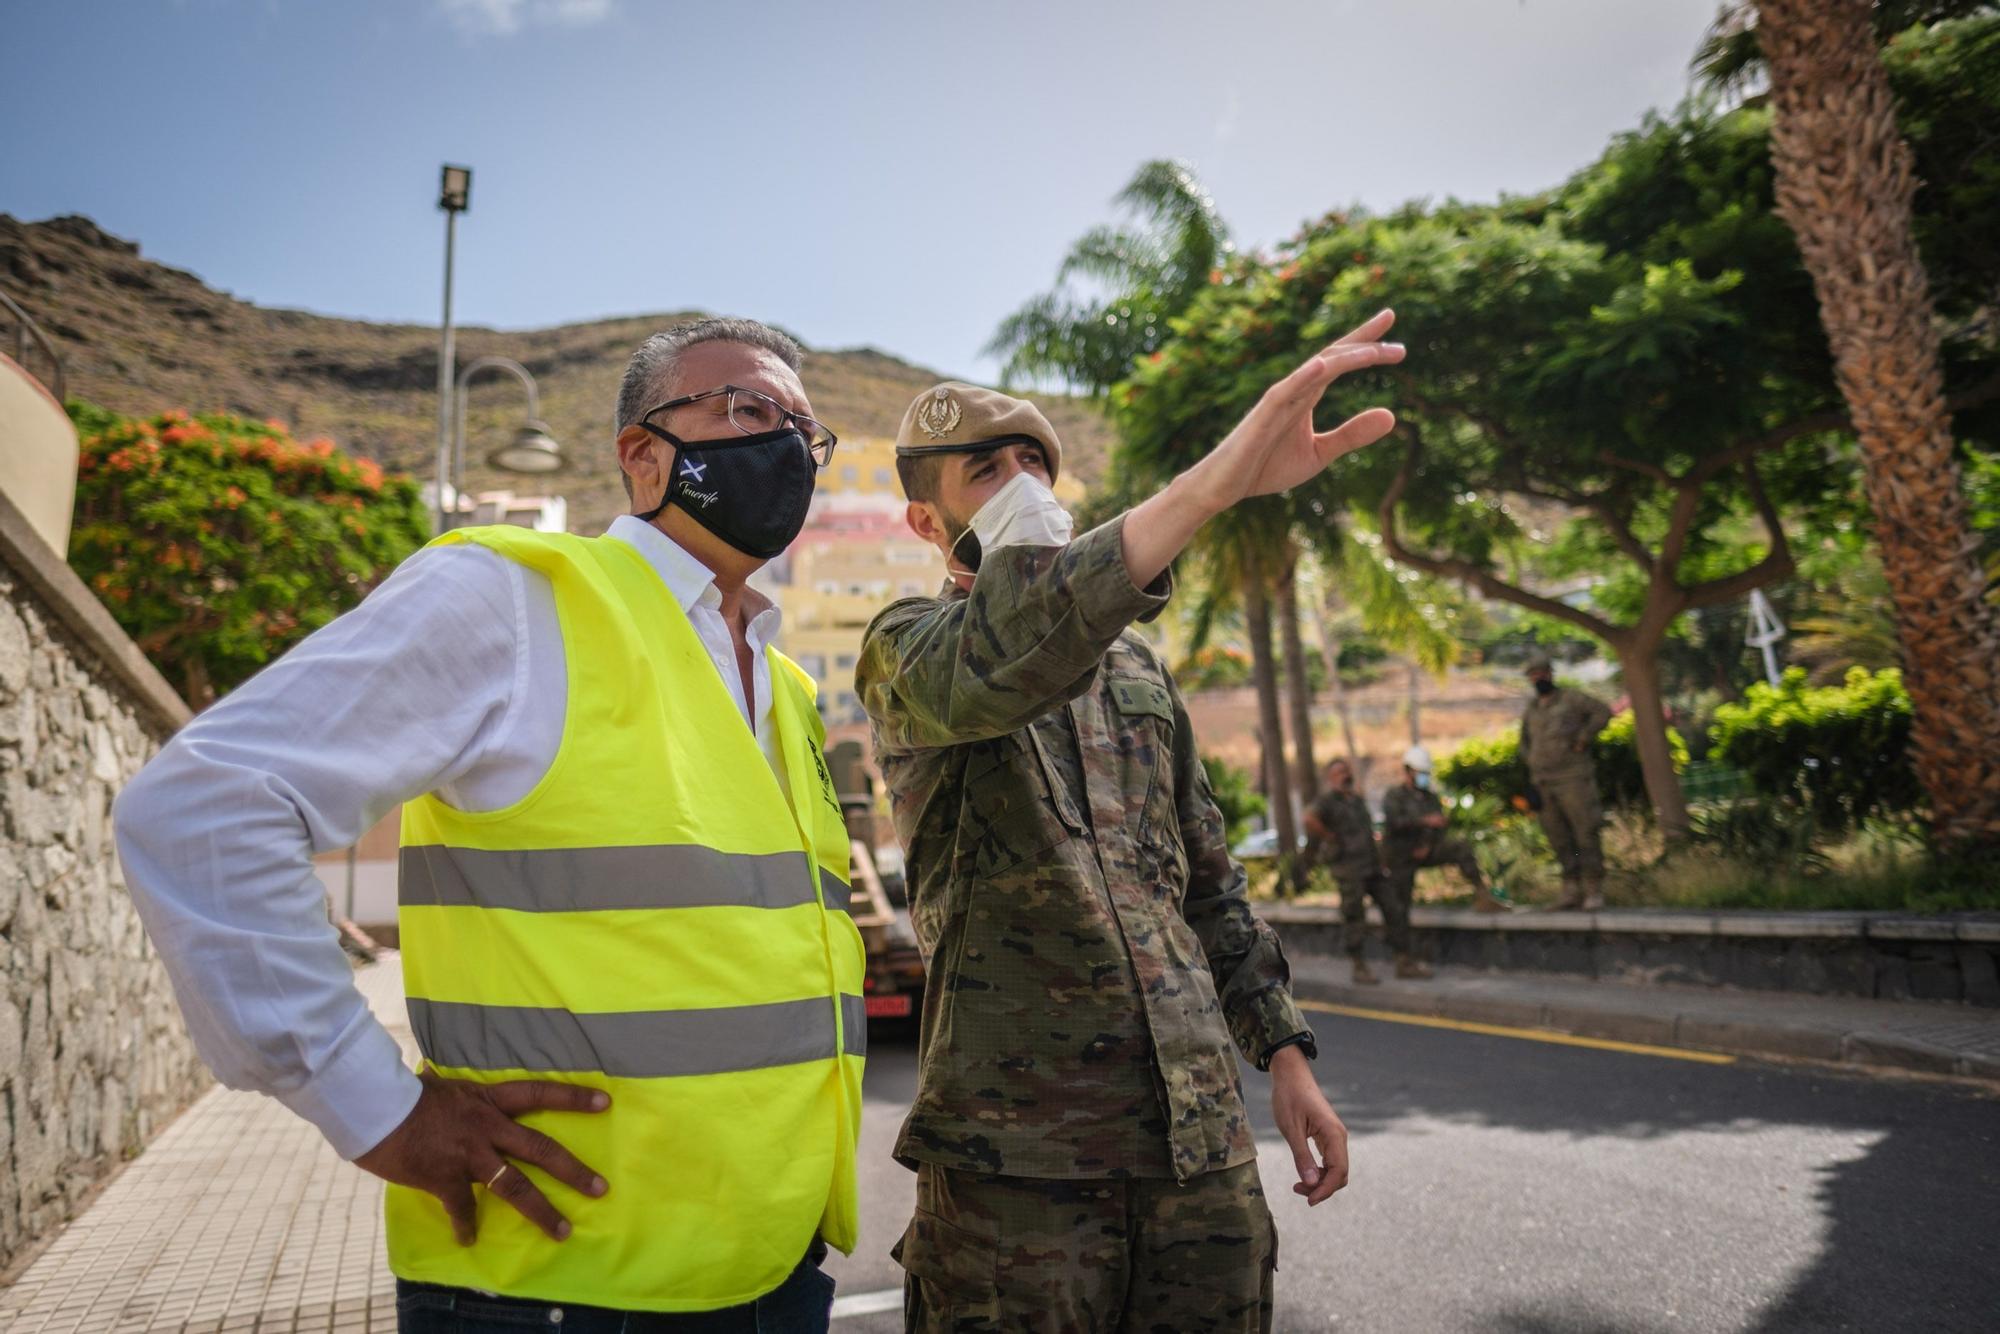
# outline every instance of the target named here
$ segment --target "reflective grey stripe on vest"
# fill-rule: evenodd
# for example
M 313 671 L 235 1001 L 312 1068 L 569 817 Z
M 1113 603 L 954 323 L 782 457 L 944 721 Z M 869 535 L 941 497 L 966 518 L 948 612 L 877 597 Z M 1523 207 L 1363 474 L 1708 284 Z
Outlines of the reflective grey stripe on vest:
M 539 1073 L 596 1072 L 622 1078 L 654 1078 L 737 1072 L 833 1058 L 835 1051 L 834 1011 L 822 997 L 761 1005 L 690 1010 L 586 1013 L 550 1008 L 489 1006 L 411 998 L 407 1001 L 412 1030 L 424 1055 L 439 1066 L 482 1070 L 521 1070 Z M 865 1055 L 865 1004 L 860 996 L 840 996 L 847 1052 Z
M 865 1056 L 867 1047 L 867 1019 L 864 997 L 843 993 L 840 997 L 844 1053 L 859 1056 Z
M 805 853 L 732 854 L 697 845 L 659 845 L 498 851 L 436 846 L 406 846 L 400 851 L 399 902 L 407 906 L 463 906 L 556 912 L 721 906 L 784 908 L 815 902 Z
M 851 911 L 852 890 L 848 882 L 821 867 L 821 886 L 826 908 L 833 910 Z

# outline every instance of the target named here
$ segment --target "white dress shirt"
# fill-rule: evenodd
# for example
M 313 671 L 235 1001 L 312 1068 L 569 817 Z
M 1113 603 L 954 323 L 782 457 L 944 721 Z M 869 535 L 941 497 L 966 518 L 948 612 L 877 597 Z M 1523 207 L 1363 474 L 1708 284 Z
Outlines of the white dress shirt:
M 548 577 L 471 543 L 423 550 L 406 561 L 358 607 L 323 628 L 188 724 L 121 793 L 114 810 L 117 842 L 127 886 L 169 973 L 198 1051 L 226 1086 L 269 1093 L 317 1126 L 341 1155 L 351 1159 L 377 1145 L 413 1108 L 420 1088 L 393 1039 L 368 1011 L 332 929 L 312 856 L 349 846 L 396 804 L 432 791 L 459 810 L 498 810 L 527 794 L 552 764 L 561 741 L 567 691 L 567 661 Z M 748 699 L 711 571 L 651 524 L 625 515 L 605 535 L 638 549 L 687 616 L 782 785 L 787 783 L 773 734 L 767 646 L 779 630 L 779 612 L 763 595 L 746 587 L 755 706 Z

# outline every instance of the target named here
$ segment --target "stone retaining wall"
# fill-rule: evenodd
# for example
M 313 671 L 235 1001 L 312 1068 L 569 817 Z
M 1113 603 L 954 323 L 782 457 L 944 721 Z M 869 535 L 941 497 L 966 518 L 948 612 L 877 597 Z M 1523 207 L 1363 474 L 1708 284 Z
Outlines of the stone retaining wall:
M 184 1030 L 163 969 L 146 938 L 115 863 L 109 816 L 113 796 L 186 717 L 186 710 L 63 564 L 0 497 L 0 847 L 0 1272 L 28 1245 L 66 1220 L 94 1186 L 193 1100 L 209 1081 Z
M 1892 1000 L 1936 1000 L 2000 1008 L 2000 914 L 1942 914 L 1933 916 L 1848 912 L 1695 912 L 1656 910 L 1518 913 L 1499 915 L 1420 907 L 1411 912 L 1416 947 L 1436 963 L 1626 981 L 1731 986 L 1745 989 Z M 1291 951 L 1337 956 L 1346 946 L 1337 908 L 1280 905 L 1264 910 Z

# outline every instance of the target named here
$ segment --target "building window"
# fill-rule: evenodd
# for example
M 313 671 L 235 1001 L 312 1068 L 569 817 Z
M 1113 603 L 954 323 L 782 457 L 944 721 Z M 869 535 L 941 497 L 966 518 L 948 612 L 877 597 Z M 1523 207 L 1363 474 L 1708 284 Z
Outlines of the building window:
M 842 654 L 835 657 L 836 670 L 843 671 L 852 671 L 856 664 L 856 656 L 849 654 Z
M 874 474 L 876 486 L 887 488 L 890 484 L 892 474 L 888 468 L 877 468 Z
M 853 465 L 843 466 L 841 477 L 843 484 L 850 486 L 858 484 L 859 478 L 859 469 Z

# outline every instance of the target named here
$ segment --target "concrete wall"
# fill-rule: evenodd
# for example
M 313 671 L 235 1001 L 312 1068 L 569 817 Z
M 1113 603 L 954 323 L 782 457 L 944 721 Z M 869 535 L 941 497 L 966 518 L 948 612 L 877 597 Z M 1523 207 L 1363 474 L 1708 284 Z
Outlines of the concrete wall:
M 1548 912 L 1491 916 L 1465 910 L 1416 907 L 1410 915 L 1417 949 L 1435 962 L 1466 967 L 1645 983 L 1672 983 L 1867 999 L 1944 1001 L 2000 1008 L 2000 914 L 1970 913 L 1919 916 L 1882 912 L 1781 912 L 1618 909 L 1602 912 Z M 1266 908 L 1262 914 L 1281 930 L 1288 951 L 1334 957 L 1344 951 L 1344 931 L 1336 908 L 1285 904 Z M 1379 951 L 1372 930 L 1368 951 Z
M 13 504 L 0 495 L 0 1161 L 0 1271 L 29 1244 L 67 1219 L 92 1187 L 192 1101 L 208 1082 L 182 1026 L 165 974 L 126 894 L 114 857 L 109 815 L 113 795 L 188 715 L 185 707 Z

